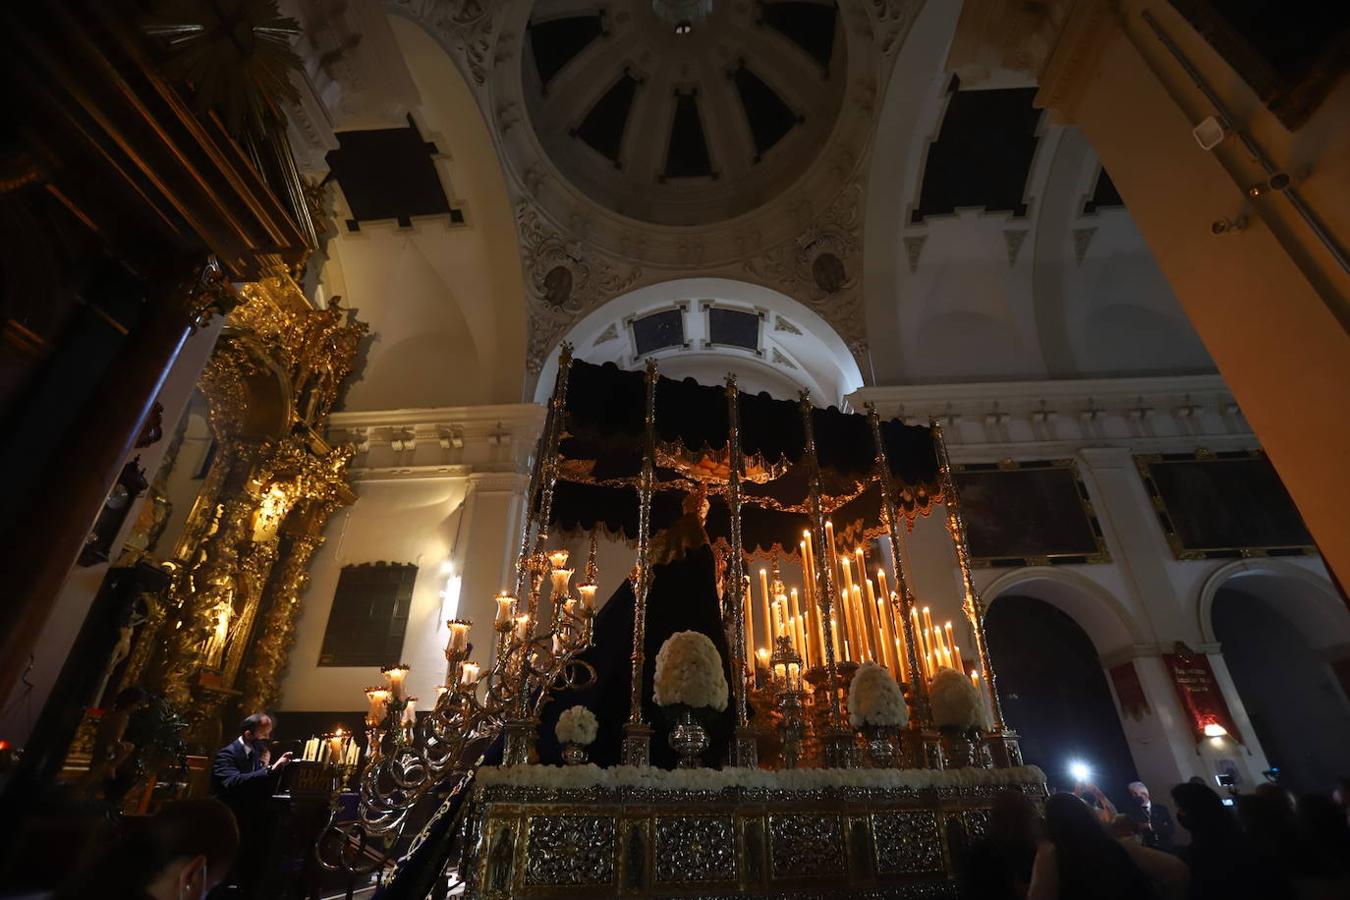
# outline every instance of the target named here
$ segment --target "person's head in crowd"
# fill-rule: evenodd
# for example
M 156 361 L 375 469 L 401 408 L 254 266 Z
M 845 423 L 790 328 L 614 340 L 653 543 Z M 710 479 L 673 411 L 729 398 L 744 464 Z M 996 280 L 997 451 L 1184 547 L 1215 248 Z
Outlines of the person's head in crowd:
M 1151 804 L 1150 792 L 1147 786 L 1142 782 L 1138 781 L 1134 781 L 1127 786 L 1127 790 L 1132 800 L 1142 808 L 1148 808 Z
M 259 749 L 265 749 L 270 743 L 274 725 L 273 720 L 267 713 L 255 713 L 248 716 L 240 723 L 240 737 L 246 745 Z
M 1045 806 L 1046 833 L 1055 850 L 1061 896 L 1140 897 L 1139 891 L 1147 891 L 1147 882 L 1120 843 L 1109 834 L 1094 810 L 1078 797 L 1069 793 L 1056 793 L 1050 797 Z
M 1194 838 L 1223 836 L 1237 831 L 1237 823 L 1224 806 L 1218 794 L 1207 785 L 1188 782 L 1173 788 L 1172 795 L 1176 808 L 1176 819 Z
M 235 817 L 226 805 L 210 798 L 171 802 L 156 816 L 124 819 L 120 835 L 102 847 L 88 865 L 81 867 L 55 896 L 55 900 L 83 900 L 94 897 L 106 900 L 203 900 L 224 878 L 238 853 L 240 836 Z
M 1293 814 L 1296 807 L 1296 798 L 1294 793 L 1281 785 L 1267 782 L 1257 785 L 1253 790 L 1254 795 L 1265 798 L 1272 803 L 1283 807 L 1289 815 Z
M 1040 833 L 1040 816 L 1033 802 L 1022 791 L 1006 790 L 999 793 L 993 800 L 987 833 L 994 841 L 1009 846 L 1023 845 L 1034 849 Z
M 1346 818 L 1344 810 L 1334 800 L 1322 795 L 1307 795 L 1299 798 L 1294 823 L 1299 844 L 1308 850 L 1310 860 L 1321 874 L 1350 874 L 1350 823 Z
M 1117 814 L 1107 827 L 1108 833 L 1113 837 L 1119 839 L 1138 839 L 1139 825 L 1134 818 L 1126 814 Z
M 1337 786 L 1333 789 L 1332 800 L 1344 810 L 1350 811 L 1350 777 L 1344 777 L 1339 780 Z

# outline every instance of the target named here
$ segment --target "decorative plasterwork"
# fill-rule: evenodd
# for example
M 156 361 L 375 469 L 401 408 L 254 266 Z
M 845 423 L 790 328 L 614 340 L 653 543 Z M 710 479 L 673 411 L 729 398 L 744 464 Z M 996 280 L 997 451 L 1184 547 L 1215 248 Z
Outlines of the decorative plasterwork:
M 532 314 L 526 364 L 536 374 L 557 341 L 585 313 L 631 288 L 695 274 L 747 278 L 780 291 L 816 310 L 836 329 L 856 356 L 867 346 L 861 298 L 862 249 L 861 199 L 871 142 L 894 58 L 922 5 L 921 0 L 838 0 L 849 43 L 846 97 L 829 144 L 795 184 L 754 211 L 734 219 L 695 228 L 646 225 L 599 206 L 565 180 L 524 121 L 525 100 L 520 58 L 532 4 L 527 0 L 386 0 L 387 8 L 420 24 L 441 44 L 464 73 L 488 123 L 514 202 Z
M 497 41 L 496 26 L 496 14 L 506 5 L 492 0 L 385 0 L 393 10 L 421 24 L 434 34 L 462 66 L 475 85 L 482 86 L 486 83 L 493 61 L 494 47 Z
M 1012 229 L 1003 231 L 1006 244 L 1008 257 L 1008 263 L 1010 268 L 1014 267 L 1021 247 L 1025 240 L 1029 232 L 1025 229 Z
M 881 415 L 902 417 L 914 423 L 936 418 L 942 425 L 954 459 L 959 462 L 988 462 L 1006 458 L 1041 459 L 1073 454 L 1085 448 L 1109 446 L 1126 447 L 1135 452 L 1189 452 L 1199 448 L 1221 451 L 1256 447 L 1256 439 L 1220 375 L 934 385 L 865 388 L 849 396 L 849 403 L 859 409 L 865 401 L 875 403 Z
M 923 248 L 927 238 L 925 234 L 903 236 L 902 241 L 905 248 L 909 270 L 911 274 L 916 274 Z
M 343 412 L 333 414 L 329 421 L 329 440 L 351 444 L 357 452 L 349 470 L 354 481 L 400 478 L 428 478 L 461 477 L 479 473 L 516 473 L 525 471 L 544 419 L 544 407 L 534 404 L 483 405 L 479 406 Z
M 807 225 L 796 237 L 744 262 L 745 273 L 811 307 L 835 328 L 855 355 L 861 355 L 867 347 L 860 292 L 862 259 L 861 181 L 854 181 L 839 193 L 827 209 Z
M 1078 265 L 1082 265 L 1084 261 L 1089 247 L 1097 231 L 1096 226 L 1072 230 L 1072 237 L 1075 260 Z

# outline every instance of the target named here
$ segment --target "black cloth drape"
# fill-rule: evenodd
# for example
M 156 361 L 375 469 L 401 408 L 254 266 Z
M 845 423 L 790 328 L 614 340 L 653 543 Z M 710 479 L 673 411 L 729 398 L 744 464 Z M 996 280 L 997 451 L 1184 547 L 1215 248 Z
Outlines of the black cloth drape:
M 580 657 L 596 669 L 596 683 L 585 690 L 559 692 L 542 712 L 538 748 L 541 764 L 561 764 L 561 748 L 554 733 L 561 711 L 578 704 L 588 707 L 598 718 L 598 737 L 588 750 L 591 761 L 603 767 L 620 764 L 622 735 L 630 710 L 631 656 L 635 600 L 632 583 L 626 580 L 597 614 L 594 624 L 594 646 Z M 682 559 L 652 568 L 653 582 L 648 595 L 644 677 L 642 691 L 644 718 L 657 730 L 651 745 L 651 765 L 662 768 L 674 768 L 677 758 L 666 739 L 670 726 L 652 697 L 656 655 L 667 638 L 679 631 L 693 630 L 709 636 L 721 655 L 724 671 L 730 685 L 730 652 L 722 625 L 715 580 L 715 564 L 711 548 L 706 544 L 690 550 Z M 705 765 L 722 765 L 734 730 L 734 708 L 729 698 L 725 711 L 713 715 L 708 723 L 709 747 L 704 756 Z

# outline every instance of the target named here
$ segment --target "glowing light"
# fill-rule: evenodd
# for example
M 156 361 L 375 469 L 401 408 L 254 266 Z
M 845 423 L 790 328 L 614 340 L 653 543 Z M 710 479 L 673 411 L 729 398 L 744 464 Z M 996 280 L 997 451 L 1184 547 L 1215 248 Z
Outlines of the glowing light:
M 1218 738 L 1226 736 L 1228 733 L 1225 727 L 1216 722 L 1210 722 L 1205 725 L 1203 729 L 1204 735 L 1211 738 Z
M 1090 782 L 1092 773 L 1090 767 L 1084 762 L 1077 760 L 1069 762 L 1068 771 L 1077 783 L 1086 783 Z

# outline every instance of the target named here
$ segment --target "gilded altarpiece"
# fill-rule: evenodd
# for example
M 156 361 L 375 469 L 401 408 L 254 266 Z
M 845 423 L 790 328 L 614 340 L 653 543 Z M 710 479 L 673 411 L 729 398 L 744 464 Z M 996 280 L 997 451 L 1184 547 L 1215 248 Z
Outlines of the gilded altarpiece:
M 246 302 L 234 311 L 198 385 L 207 400 L 215 453 L 173 554 L 161 564 L 173 574 L 165 595 L 144 598 L 148 616 L 117 687 L 141 684 L 158 691 L 192 718 L 188 744 L 203 750 L 219 740 L 222 716 L 267 709 L 277 701 L 312 557 L 323 541 L 322 529 L 333 513 L 356 499 L 346 479 L 353 447 L 332 447 L 321 437 L 327 418 L 355 364 L 358 344 L 367 329 L 334 301 L 325 309 L 313 309 L 291 277 L 280 274 L 242 289 Z

